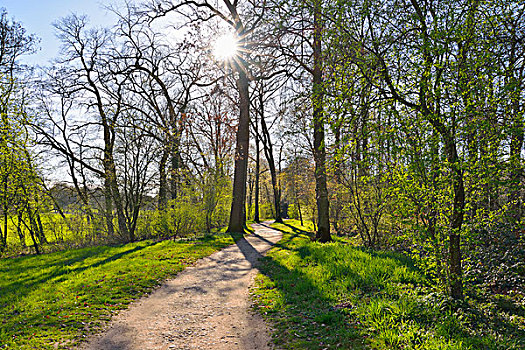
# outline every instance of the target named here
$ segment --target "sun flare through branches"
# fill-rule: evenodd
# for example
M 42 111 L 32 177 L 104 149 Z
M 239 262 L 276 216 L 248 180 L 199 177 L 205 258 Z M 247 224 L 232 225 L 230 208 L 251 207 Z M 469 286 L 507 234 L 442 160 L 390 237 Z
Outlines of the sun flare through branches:
M 213 46 L 213 54 L 216 59 L 223 61 L 229 60 L 234 58 L 238 54 L 239 50 L 238 40 L 236 36 L 232 33 L 228 33 L 217 38 Z

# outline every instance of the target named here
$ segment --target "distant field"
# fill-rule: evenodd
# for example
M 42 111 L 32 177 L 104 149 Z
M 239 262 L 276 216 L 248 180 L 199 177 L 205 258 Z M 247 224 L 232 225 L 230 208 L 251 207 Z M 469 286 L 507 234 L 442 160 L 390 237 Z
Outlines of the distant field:
M 92 224 L 87 221 L 87 216 L 70 213 L 65 214 L 67 218 L 67 224 L 61 215 L 52 212 L 41 214 L 41 220 L 45 236 L 48 242 L 52 245 L 59 244 L 55 247 L 45 246 L 41 249 L 45 252 L 67 249 L 71 247 L 79 247 L 90 246 L 94 244 L 107 243 L 104 239 L 108 238 L 111 242 L 120 240 L 118 236 L 106 237 L 104 233 L 105 229 L 105 225 L 104 218 L 100 217 L 100 214 L 96 214 L 95 231 Z M 156 211 L 144 211 L 139 218 L 138 224 L 135 232 L 137 240 L 141 240 L 147 238 L 153 238 L 163 236 L 162 232 L 167 232 L 165 227 L 155 228 L 158 219 L 155 215 Z M 20 250 L 20 240 L 17 231 L 18 218 L 14 217 L 8 218 L 8 249 L 4 256 L 16 256 L 22 253 L 36 253 L 32 248 L 30 251 L 28 249 Z M 25 237 L 25 243 L 27 247 L 33 247 L 33 242 L 28 229 L 22 224 L 22 230 Z M 190 237 L 202 235 L 199 233 L 189 233 L 182 236 L 185 237 Z M 215 228 L 213 232 L 218 233 L 225 230 L 224 226 L 223 228 Z M 118 222 L 116 216 L 114 219 L 114 226 L 118 229 Z M 3 230 L 3 218 L 0 218 L 0 224 Z M 95 236 L 89 236 L 95 234 Z
M 64 239 L 73 238 L 73 234 L 60 215 L 55 213 L 46 213 L 41 215 L 41 220 L 44 230 L 45 235 L 49 242 L 53 242 L 60 238 Z M 8 245 L 20 245 L 20 240 L 17 233 L 17 229 L 18 221 L 17 217 L 10 217 L 8 221 Z M 33 242 L 26 227 L 22 224 L 22 229 L 24 233 L 26 245 L 33 245 Z M 74 219 L 77 221 L 82 220 L 86 224 L 86 220 L 81 218 L 75 214 L 65 214 L 70 219 Z M 3 230 L 4 224 L 2 219 L 1 224 Z
M 96 329 L 116 311 L 125 308 L 132 301 L 150 291 L 163 280 L 181 271 L 188 265 L 201 258 L 235 242 L 231 236 L 222 234 L 184 242 L 175 242 L 170 240 L 159 242 L 145 241 L 112 247 L 108 246 L 80 249 L 42 255 L 0 260 L 0 349 L 57 349 L 74 348 L 85 336 Z

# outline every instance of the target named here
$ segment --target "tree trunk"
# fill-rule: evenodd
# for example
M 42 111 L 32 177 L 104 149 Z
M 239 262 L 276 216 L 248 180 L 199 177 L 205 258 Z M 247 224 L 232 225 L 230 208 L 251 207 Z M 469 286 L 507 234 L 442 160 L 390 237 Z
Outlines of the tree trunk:
M 34 211 L 34 214 L 36 218 L 36 222 L 38 230 L 38 237 L 42 244 L 43 243 L 48 243 L 47 236 L 46 238 L 45 233 L 41 218 L 38 207 L 39 200 L 38 196 L 35 196 L 36 207 Z
M 281 214 L 281 204 L 280 200 L 281 194 L 277 180 L 277 176 L 275 166 L 275 164 L 270 163 L 270 169 L 272 185 L 273 190 L 274 204 L 275 214 L 274 218 L 276 223 L 283 223 L 283 220 Z
M 42 223 L 41 217 L 38 211 L 39 210 L 35 210 L 36 222 L 36 226 L 38 230 L 38 237 L 40 241 L 42 244 L 47 243 L 48 243 L 47 237 L 45 235 L 44 229 Z
M 511 141 L 510 152 L 510 168 L 511 172 L 510 177 L 510 188 L 511 186 L 510 197 L 511 203 L 513 210 L 513 215 L 514 223 L 516 224 L 520 223 L 522 215 L 522 206 L 520 193 L 522 188 L 521 183 L 522 174 L 521 157 L 521 149 L 523 148 L 524 136 L 523 120 L 518 120 L 519 116 L 515 116 L 516 120 Z
M 295 202 L 298 212 L 301 226 L 305 226 L 303 224 L 303 219 L 301 209 L 300 202 L 297 191 L 296 180 L 296 170 L 297 166 L 295 163 L 294 168 L 293 177 L 292 188 L 294 196 Z
M 120 234 L 131 242 L 135 241 L 134 233 L 128 229 L 120 192 L 118 187 L 115 162 L 113 156 L 113 146 L 106 144 L 104 159 L 105 174 L 106 178 L 105 185 L 110 187 L 106 189 L 106 193 L 110 194 L 116 209 L 118 226 Z M 113 216 L 111 212 L 111 219 L 112 221 Z M 111 227 L 114 225 L 111 220 Z M 108 202 L 107 197 L 105 202 Z
M 280 197 L 280 190 L 279 185 L 277 181 L 277 176 L 274 156 L 273 155 L 273 146 L 271 141 L 270 134 L 265 121 L 264 111 L 263 92 L 261 87 L 259 94 L 259 106 L 260 110 L 261 124 L 263 135 L 264 146 L 265 154 L 270 170 L 274 202 L 275 215 L 274 216 L 276 223 L 284 223 L 281 216 Z
M 254 182 L 253 175 L 249 174 L 248 179 L 248 201 L 247 205 L 248 211 L 247 209 L 248 217 L 251 217 L 252 210 L 253 204 L 253 188 Z
M 175 136 L 173 140 L 170 142 L 171 164 L 171 176 L 170 181 L 171 199 L 176 200 L 178 196 L 179 173 L 180 163 L 179 145 L 180 141 L 178 136 Z
M 104 194 L 105 202 L 104 215 L 106 223 L 107 235 L 111 237 L 114 235 L 113 214 L 113 202 L 111 192 L 110 180 L 106 177 L 104 181 Z
M 322 72 L 322 65 L 323 63 L 321 41 L 322 30 L 321 5 L 321 0 L 315 0 L 314 11 L 314 31 L 313 54 L 314 59 L 313 80 L 313 94 L 312 98 L 313 106 L 313 122 L 314 132 L 313 139 L 315 167 L 317 214 L 318 218 L 316 240 L 320 242 L 326 242 L 331 241 L 329 217 L 329 206 L 326 173 L 326 166 L 325 161 L 326 157 L 325 144 L 324 117 L 323 102 L 324 92 Z
M 36 254 L 39 255 L 40 253 L 40 251 L 39 246 L 35 237 L 35 235 L 32 229 L 29 229 L 30 237 L 31 237 Z
M 256 118 L 255 123 L 255 131 L 256 135 L 255 139 L 256 151 L 255 177 L 255 184 L 254 205 L 254 220 L 256 223 L 260 223 L 259 208 L 259 204 L 260 182 L 260 143 L 258 131 L 258 121 Z
M 127 238 L 130 242 L 134 242 L 135 238 L 134 231 L 129 229 L 127 225 L 127 221 L 125 215 L 122 200 L 116 179 L 116 177 L 114 177 L 111 182 L 113 198 L 117 213 L 117 218 L 119 230 L 121 235 Z
M 4 245 L 4 236 L 2 228 L 0 226 L 0 253 L 3 252 L 6 247 Z
M 449 245 L 449 263 L 450 285 L 450 295 L 455 299 L 460 299 L 463 297 L 461 256 L 460 245 L 460 234 L 464 216 L 465 200 L 465 195 L 463 175 L 459 162 L 456 145 L 452 137 L 448 136 L 445 141 L 448 160 L 451 166 L 454 195 L 454 200 L 452 214 L 450 222 Z
M 299 199 L 296 199 L 297 207 L 297 209 L 299 213 L 299 217 L 301 226 L 304 226 L 302 213 Z
M 169 150 L 165 147 L 164 147 L 161 158 L 159 164 L 159 183 L 158 206 L 158 210 L 166 210 L 168 201 L 167 198 L 167 179 L 166 168 L 169 152 Z
M 334 188 L 335 196 L 332 197 L 332 212 L 333 210 L 332 224 L 337 235 L 341 235 L 341 231 L 339 223 L 342 210 L 342 201 L 343 199 L 339 196 L 342 196 L 342 177 L 343 171 L 341 158 L 336 157 L 334 167 L 334 176 L 335 184 Z M 341 140 L 341 128 L 343 121 L 343 117 L 339 117 L 337 122 L 334 128 L 335 146 L 335 151 L 337 156 L 343 154 L 344 150 Z
M 240 100 L 239 105 L 240 112 L 238 128 L 236 138 L 235 162 L 233 188 L 232 201 L 229 224 L 227 232 L 244 232 L 245 220 L 245 201 L 249 144 L 249 123 L 250 119 L 249 110 L 250 105 L 249 98 L 249 81 L 244 69 L 240 63 L 235 63 L 236 69 L 238 74 L 238 78 L 236 82 Z
M 4 180 L 4 201 L 3 206 L 4 226 L 3 235 L 1 236 L 1 240 L 0 251 L 2 251 L 7 247 L 8 225 L 8 182 L 7 175 Z
M 521 151 L 523 147 L 524 139 L 524 126 L 523 117 L 520 111 L 520 85 L 511 71 L 508 75 L 510 75 L 508 85 L 515 87 L 511 92 L 510 105 L 510 112 L 512 121 L 511 132 L 510 155 L 509 160 L 510 166 L 509 168 L 510 172 L 509 176 L 510 180 L 510 199 L 514 224 L 519 224 L 522 216 L 522 202 L 520 194 L 522 186 L 521 185 L 522 171 L 523 171 L 521 163 Z
M 16 226 L 17 230 L 17 234 L 19 238 L 21 246 L 25 249 L 27 246 L 25 241 L 25 237 L 24 233 L 22 229 L 22 219 L 23 221 L 22 214 L 22 213 L 19 209 L 17 212 L 17 217 L 18 221 Z

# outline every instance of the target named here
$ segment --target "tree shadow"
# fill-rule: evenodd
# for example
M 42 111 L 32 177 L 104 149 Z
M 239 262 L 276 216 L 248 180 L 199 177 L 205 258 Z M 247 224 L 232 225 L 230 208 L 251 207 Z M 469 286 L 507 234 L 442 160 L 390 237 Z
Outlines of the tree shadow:
M 367 314 L 377 305 L 389 305 L 393 303 L 403 308 L 405 298 L 416 298 L 410 292 L 419 286 L 426 288 L 427 283 L 419 277 L 422 273 L 410 258 L 389 251 L 374 251 L 370 249 L 341 245 L 338 249 L 352 249 L 354 262 L 350 266 L 334 245 L 309 244 L 310 233 L 286 223 L 288 229 L 272 228 L 285 234 L 284 238 L 276 244 L 272 255 L 261 259 L 259 270 L 263 276 L 256 289 L 264 302 L 258 309 L 271 320 L 276 330 L 274 336 L 275 342 L 288 348 L 323 348 L 330 345 L 340 348 L 363 348 L 363 335 L 373 337 L 379 334 L 366 330 L 370 325 L 362 326 L 360 322 L 374 322 L 373 317 Z M 417 299 L 409 299 L 413 306 L 405 317 L 425 329 L 439 332 L 443 329 L 447 332 L 444 336 L 451 341 L 458 341 L 476 348 L 494 349 L 501 345 L 492 340 L 488 341 L 482 336 L 466 334 L 460 326 L 457 332 L 446 322 L 461 322 L 457 320 L 445 320 L 446 311 L 438 310 L 429 311 L 433 306 L 419 303 Z M 525 338 L 525 332 L 512 322 L 496 316 L 493 320 L 476 319 L 479 324 L 490 322 L 492 330 L 501 329 L 500 333 L 516 341 Z M 305 239 L 304 244 L 288 243 L 297 238 Z M 371 270 L 363 268 L 370 264 L 374 264 Z M 382 264 L 386 264 L 390 268 L 382 269 Z M 362 308 L 359 315 L 355 313 L 358 308 Z M 431 290 L 425 290 L 423 297 Z M 261 239 L 266 238 L 256 232 Z M 435 317 L 441 319 L 437 324 Z M 287 252 L 279 253 L 279 249 Z M 269 228 L 268 224 L 262 225 Z M 312 276 L 318 276 L 318 280 Z
M 5 284 L 2 288 L 2 295 L 15 295 L 20 299 L 31 293 L 35 287 L 52 281 L 55 283 L 64 282 L 69 274 L 77 274 L 92 268 L 96 268 L 122 258 L 127 255 L 131 254 L 146 248 L 151 247 L 159 243 L 152 243 L 154 244 L 138 246 L 112 255 L 88 265 L 71 268 L 74 265 L 79 264 L 88 259 L 93 258 L 108 251 L 112 247 L 85 248 L 69 252 L 52 253 L 46 256 L 31 256 L 12 259 L 0 269 L 0 273 L 5 273 L 10 270 L 11 274 L 15 274 L 27 277 L 23 278 L 14 279 L 12 283 Z M 65 253 L 66 257 L 62 259 L 53 259 L 56 257 L 64 256 Z M 35 271 L 47 271 L 37 275 Z
M 325 348 L 323 344 L 337 344 L 341 348 L 360 348 L 360 337 L 353 328 L 344 326 L 346 322 L 343 313 L 333 308 L 333 300 L 325 297 L 318 287 L 310 278 L 299 271 L 288 267 L 276 260 L 262 255 L 247 240 L 240 240 L 237 244 L 242 253 L 252 265 L 258 267 L 260 272 L 274 283 L 276 288 L 271 289 L 279 292 L 283 299 L 287 315 L 293 320 L 292 325 L 277 321 L 277 335 L 276 339 L 278 344 L 287 338 L 287 347 Z M 279 242 L 274 243 L 267 238 L 264 232 L 259 233 L 256 229 L 253 236 L 274 248 L 291 252 L 295 250 L 286 246 L 289 241 L 301 236 L 309 241 L 310 233 L 285 223 L 293 231 L 292 235 L 284 229 L 274 228 L 262 222 L 261 225 L 276 232 L 286 233 Z M 298 304 L 302 306 L 298 308 L 286 307 Z M 309 295 L 309 301 L 304 300 L 304 294 Z M 268 308 L 260 311 L 269 312 Z M 300 327 L 292 327 L 296 324 Z M 338 331 L 332 332 L 332 328 Z
M 282 224 L 292 229 L 294 234 L 287 238 L 285 234 L 289 233 L 287 230 L 281 229 L 277 227 L 273 227 L 269 224 L 263 222 L 263 223 L 258 224 L 265 227 L 265 228 L 281 232 L 283 234 L 283 238 L 279 242 L 275 243 L 269 241 L 264 237 L 260 235 L 255 231 L 254 231 L 253 235 L 281 249 L 292 250 L 285 245 L 294 239 L 302 235 L 308 237 L 310 240 L 312 236 L 313 237 L 311 232 L 302 230 L 296 227 L 290 225 L 286 223 Z

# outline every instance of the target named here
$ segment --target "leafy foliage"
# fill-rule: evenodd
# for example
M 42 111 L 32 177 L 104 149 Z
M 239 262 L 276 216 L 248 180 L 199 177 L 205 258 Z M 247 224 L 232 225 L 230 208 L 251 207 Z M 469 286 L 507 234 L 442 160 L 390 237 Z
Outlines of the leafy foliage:
M 465 262 L 466 268 L 465 278 L 473 288 L 481 288 L 485 293 L 489 292 L 499 294 L 517 293 L 522 295 L 525 288 L 525 241 L 524 243 L 522 232 L 515 230 L 512 225 L 506 224 L 497 224 L 483 229 L 473 230 L 465 246 L 468 258 Z

